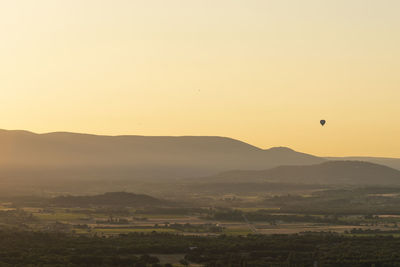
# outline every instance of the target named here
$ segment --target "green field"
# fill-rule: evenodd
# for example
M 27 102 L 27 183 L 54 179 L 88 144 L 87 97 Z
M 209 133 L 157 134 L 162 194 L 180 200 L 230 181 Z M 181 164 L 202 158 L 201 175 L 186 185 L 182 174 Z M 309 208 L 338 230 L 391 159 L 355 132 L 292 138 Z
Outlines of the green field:
M 231 235 L 244 235 L 244 236 L 253 233 L 247 228 L 226 228 L 223 232 L 224 234 Z
M 166 228 L 167 229 L 149 228 L 95 228 L 91 231 L 94 232 L 109 234 L 118 234 L 139 232 L 146 233 L 156 232 L 161 233 L 173 233 L 178 232 L 178 231 L 174 229 L 170 229 Z
M 136 214 L 135 216 L 137 217 L 151 219 L 187 219 L 187 216 L 182 215 L 168 214 Z
M 80 213 L 35 213 L 34 216 L 42 220 L 57 221 L 79 220 L 85 220 L 90 219 L 90 217 L 84 214 Z

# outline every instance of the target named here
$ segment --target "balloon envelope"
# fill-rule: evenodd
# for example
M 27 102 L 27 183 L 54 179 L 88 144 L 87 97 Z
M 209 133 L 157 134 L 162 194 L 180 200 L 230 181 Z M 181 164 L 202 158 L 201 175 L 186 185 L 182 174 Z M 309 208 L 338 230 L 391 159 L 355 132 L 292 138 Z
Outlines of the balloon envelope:
M 326 120 L 320 120 L 320 124 L 323 126 L 326 124 Z

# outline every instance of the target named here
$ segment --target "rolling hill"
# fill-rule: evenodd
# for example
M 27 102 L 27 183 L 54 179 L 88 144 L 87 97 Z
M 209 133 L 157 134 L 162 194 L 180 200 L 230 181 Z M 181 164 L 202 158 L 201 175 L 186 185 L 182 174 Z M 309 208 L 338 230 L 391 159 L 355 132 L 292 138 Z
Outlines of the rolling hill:
M 326 157 L 327 160 L 341 160 L 360 161 L 364 161 L 378 164 L 387 166 L 395 169 L 400 170 L 400 158 L 393 158 L 373 157 Z
M 167 201 L 158 199 L 147 195 L 138 194 L 123 192 L 109 192 L 104 194 L 89 196 L 62 196 L 51 199 L 50 203 L 57 206 L 79 207 L 92 206 L 112 206 L 135 207 L 162 206 L 168 205 Z
M 359 161 L 329 161 L 319 164 L 304 166 L 283 166 L 261 171 L 232 171 L 221 173 L 215 176 L 205 178 L 204 181 L 223 182 L 269 182 L 288 183 L 311 184 L 338 184 L 361 185 L 400 185 L 400 171 L 389 167 L 372 163 Z
M 16 131 L 0 130 L 0 181 L 4 183 L 8 181 L 16 182 L 35 181 L 45 183 L 49 181 L 68 182 L 73 185 L 74 181 L 110 181 L 121 180 L 144 181 L 162 179 L 213 177 L 218 173 L 234 170 L 253 170 L 251 171 L 236 171 L 224 173 L 214 177 L 225 177 L 228 173 L 231 178 L 240 177 L 246 180 L 265 178 L 270 181 L 320 183 L 354 183 L 369 184 L 382 177 L 382 183 L 395 183 L 399 173 L 394 170 L 375 164 L 362 163 L 353 161 L 334 161 L 330 162 L 326 159 L 298 152 L 285 147 L 277 147 L 265 150 L 231 138 L 207 136 L 160 137 L 146 136 L 105 136 L 60 132 L 44 134 L 37 134 L 25 131 Z M 371 162 L 376 162 L 395 167 L 400 159 L 364 158 Z
M 325 159 L 294 151 L 288 148 L 281 147 L 264 150 L 234 139 L 222 137 L 197 137 L 193 136 L 175 137 L 119 136 L 103 136 L 60 132 L 44 134 L 37 134 L 25 131 L 14 131 L 0 130 L 0 178 L 19 178 L 23 177 L 41 179 L 46 178 L 53 179 L 113 179 L 118 178 L 129 179 L 184 178 L 206 176 L 233 169 L 248 169 L 259 170 L 284 165 L 297 165 L 314 164 L 324 162 Z

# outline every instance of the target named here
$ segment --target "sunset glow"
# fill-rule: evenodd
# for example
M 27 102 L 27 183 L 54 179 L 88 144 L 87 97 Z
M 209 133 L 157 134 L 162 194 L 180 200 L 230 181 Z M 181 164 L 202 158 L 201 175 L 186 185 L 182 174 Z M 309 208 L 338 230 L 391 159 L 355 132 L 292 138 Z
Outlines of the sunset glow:
M 0 129 L 21 129 L 39 132 L 66 131 L 113 135 L 204 135 L 233 137 L 260 147 L 287 146 L 300 151 L 323 156 L 375 156 L 400 157 L 400 15 L 400 1 L 344 0 L 331 1 L 309 0 L 288 1 L 282 0 L 205 0 L 199 1 L 189 0 L 84 0 L 55 1 L 51 0 L 17 0 L 0 2 Z M 319 123 L 322 118 L 328 121 L 323 128 Z

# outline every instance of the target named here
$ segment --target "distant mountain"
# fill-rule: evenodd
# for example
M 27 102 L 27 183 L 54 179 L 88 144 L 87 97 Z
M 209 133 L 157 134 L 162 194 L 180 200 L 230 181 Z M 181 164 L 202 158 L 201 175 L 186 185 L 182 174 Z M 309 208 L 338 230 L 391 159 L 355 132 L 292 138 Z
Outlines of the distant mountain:
M 374 157 L 328 157 L 325 159 L 332 160 L 345 160 L 360 161 L 364 161 L 378 164 L 387 166 L 395 169 L 400 170 L 400 158 L 392 158 Z
M 319 164 L 304 166 L 282 166 L 262 171 L 234 171 L 226 172 L 210 177 L 205 178 L 204 181 L 223 182 L 262 182 L 296 183 L 311 184 L 338 184 L 361 185 L 400 185 L 400 171 L 385 166 L 367 162 L 355 161 L 330 161 Z
M 60 132 L 44 134 L 37 134 L 25 131 L 14 131 L 0 130 L 0 178 L 7 178 L 11 179 L 22 178 L 49 179 L 53 180 L 72 179 L 82 180 L 101 179 L 134 179 L 141 180 L 153 178 L 186 178 L 212 175 L 219 172 L 235 169 L 247 169 L 260 170 L 283 165 L 294 165 L 317 164 L 325 161 L 325 159 L 294 151 L 288 148 L 281 147 L 264 150 L 240 141 L 223 137 L 197 137 L 193 136 L 175 137 L 119 136 L 103 136 Z
M 137 194 L 122 192 L 110 192 L 105 194 L 90 196 L 62 196 L 51 199 L 50 202 L 51 204 L 59 206 L 77 207 L 96 206 L 112 206 L 135 207 L 162 206 L 166 206 L 168 202 L 146 195 Z

